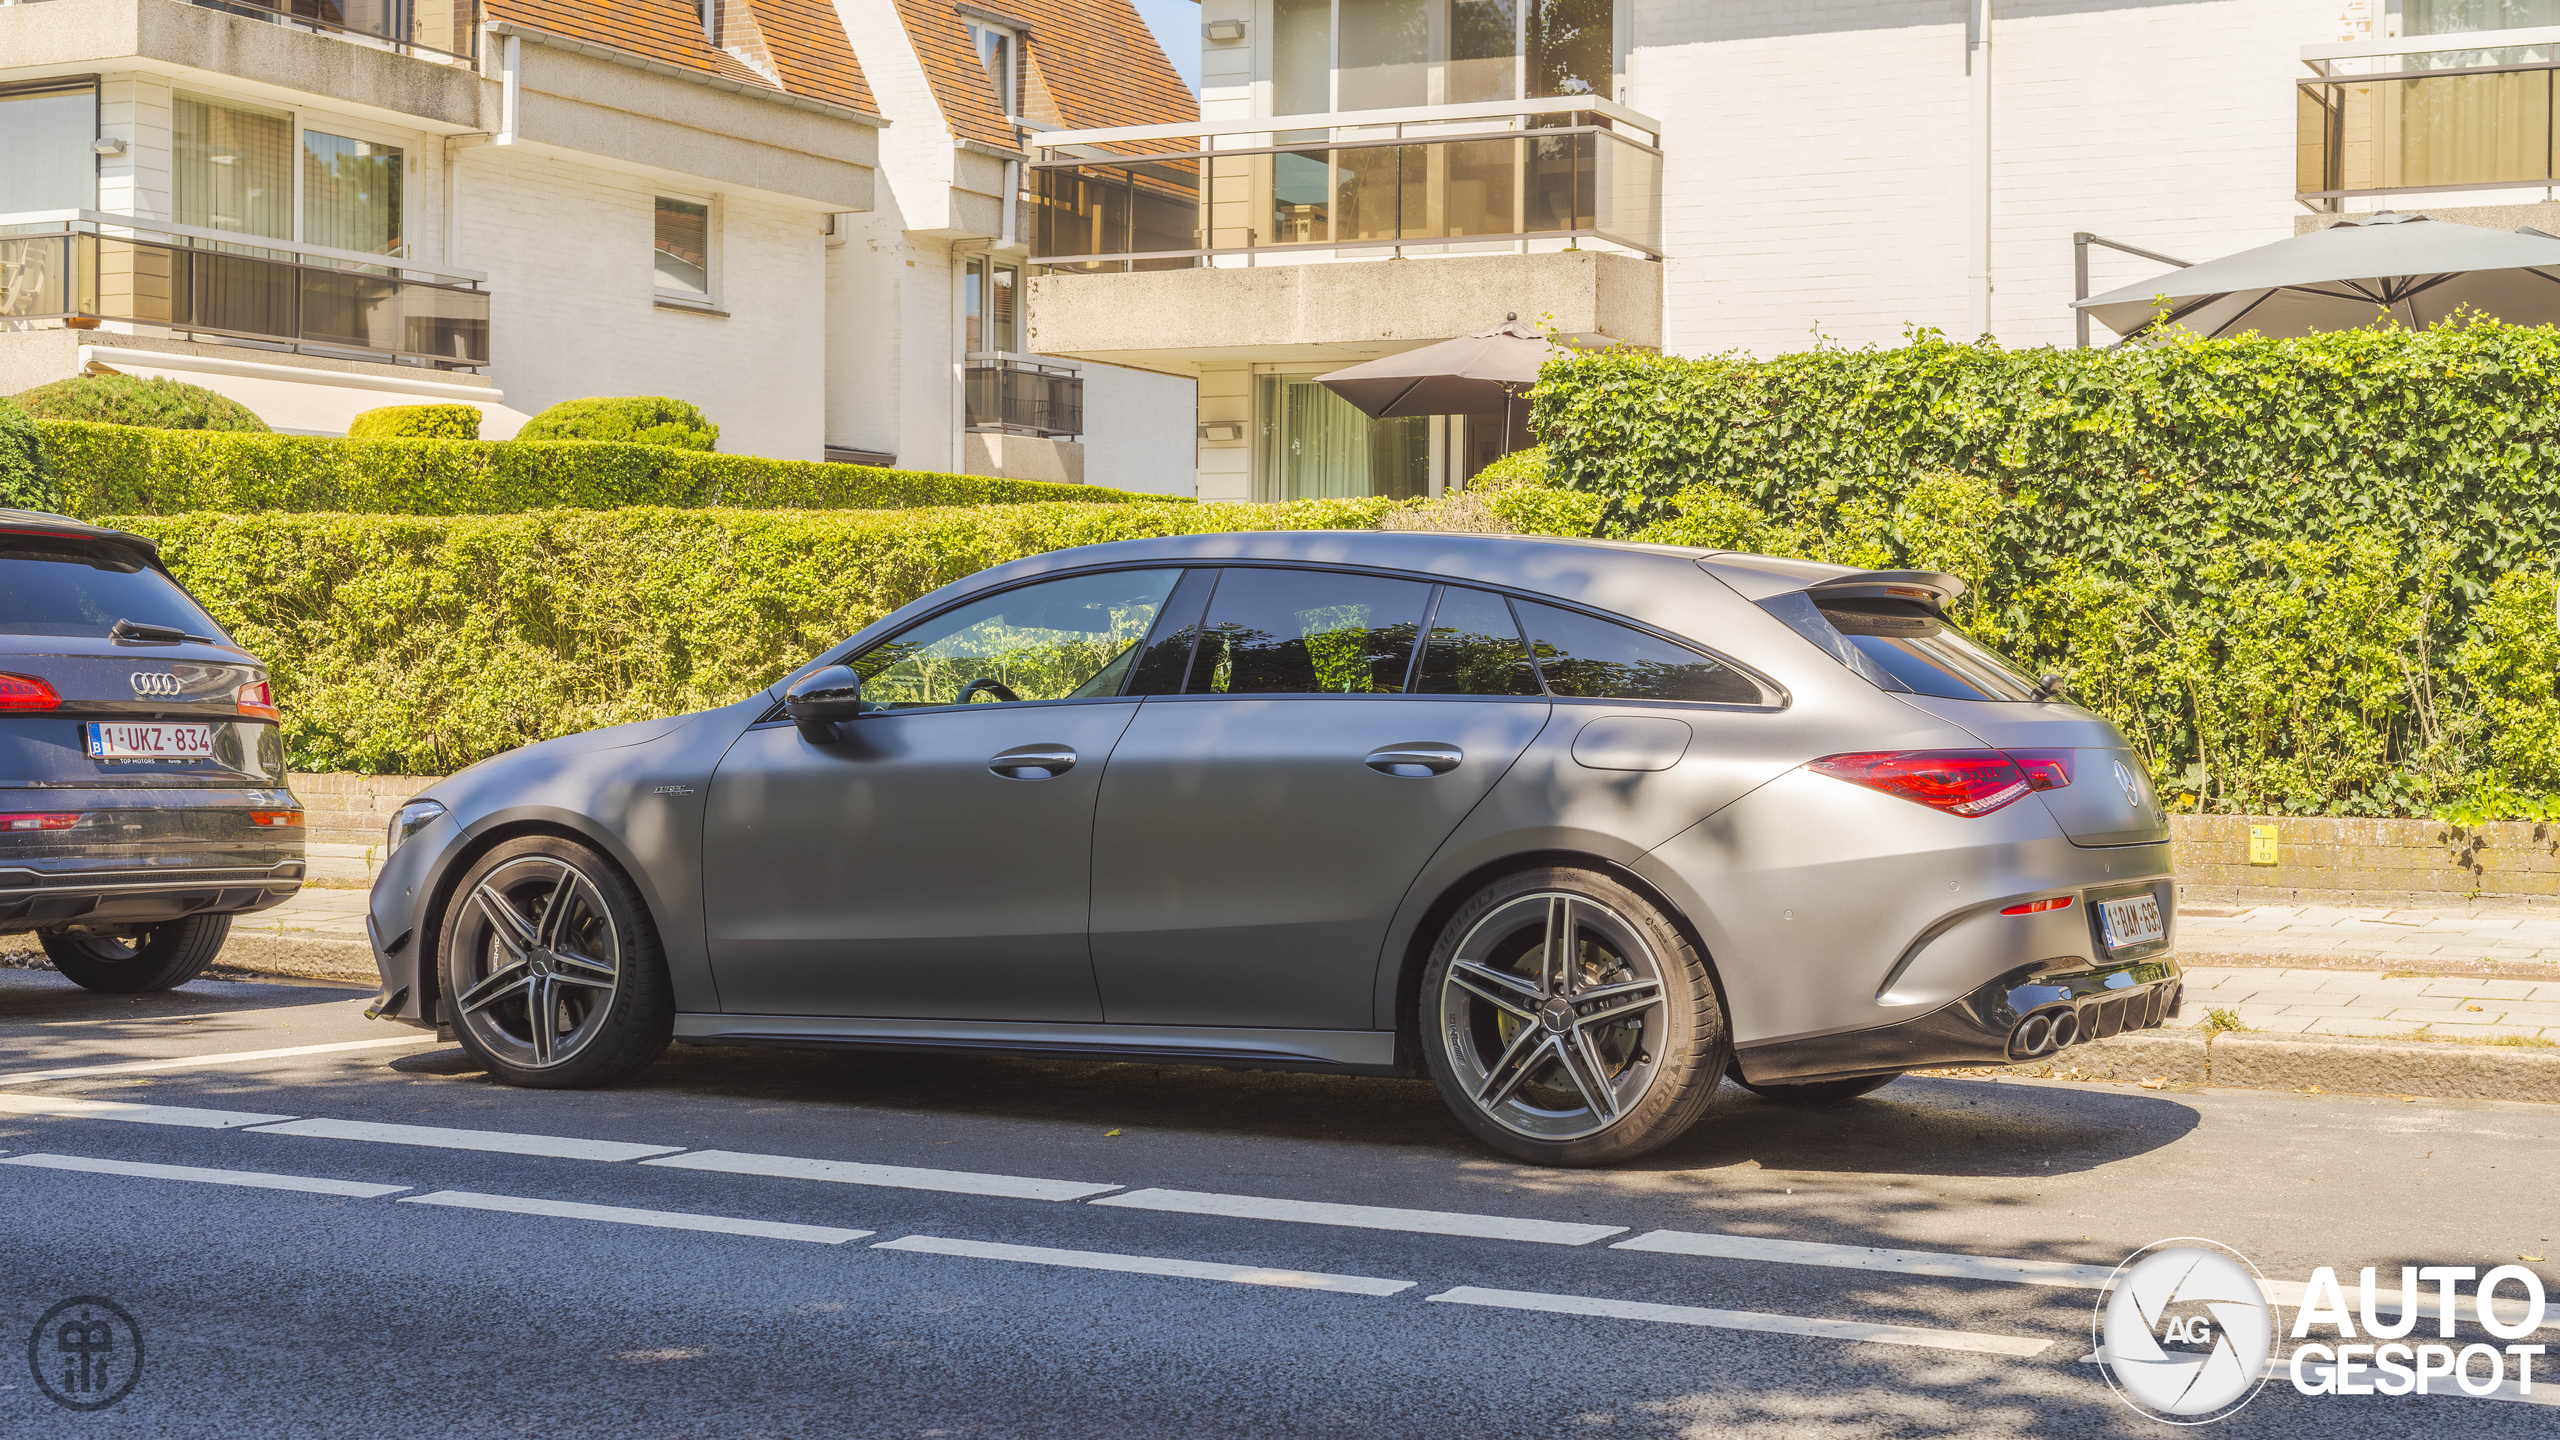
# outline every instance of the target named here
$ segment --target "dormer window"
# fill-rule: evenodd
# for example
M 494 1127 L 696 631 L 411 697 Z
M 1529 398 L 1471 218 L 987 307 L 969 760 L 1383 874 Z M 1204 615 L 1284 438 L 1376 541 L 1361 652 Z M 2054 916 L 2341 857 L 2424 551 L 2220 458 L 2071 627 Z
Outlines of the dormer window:
M 1016 74 L 1019 37 L 1014 30 L 975 18 L 968 22 L 968 33 L 992 88 L 1000 114 L 1009 117 L 1019 114 L 1016 95 Z

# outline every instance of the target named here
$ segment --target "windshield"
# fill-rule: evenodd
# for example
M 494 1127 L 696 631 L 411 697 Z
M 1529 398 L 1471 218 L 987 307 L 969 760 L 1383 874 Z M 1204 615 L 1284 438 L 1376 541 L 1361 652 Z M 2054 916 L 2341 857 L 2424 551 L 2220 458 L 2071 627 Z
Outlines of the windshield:
M 126 546 L 63 536 L 0 534 L 0 633 L 105 639 L 119 620 L 179 630 L 196 636 L 224 637 L 213 621 L 168 577 Z
M 1935 610 L 1914 601 L 1869 598 L 1821 600 L 1802 590 L 1762 601 L 1761 606 L 1847 666 L 1885 690 L 1967 700 L 2022 702 L 2044 698 L 2038 683 L 2010 661 L 1964 633 Z

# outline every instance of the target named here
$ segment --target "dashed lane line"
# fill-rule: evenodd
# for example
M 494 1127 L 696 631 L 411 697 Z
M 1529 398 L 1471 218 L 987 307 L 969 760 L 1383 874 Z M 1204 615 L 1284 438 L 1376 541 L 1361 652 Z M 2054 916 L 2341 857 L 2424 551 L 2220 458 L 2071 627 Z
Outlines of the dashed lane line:
M 705 1150 L 642 1161 L 648 1165 L 726 1173 L 1047 1201 L 1072 1201 L 1122 1188 L 1117 1185 L 735 1152 Z
M 871 1236 L 874 1231 L 681 1212 L 677 1212 L 458 1191 L 442 1191 L 407 1197 L 398 1203 L 428 1205 L 557 1218 L 578 1219 L 659 1228 L 770 1238 L 834 1245 Z
M 406 1186 L 246 1171 L 80 1157 L 39 1152 L 0 1159 L 0 1164 L 135 1178 L 175 1180 L 263 1189 L 282 1190 L 360 1198 L 376 1198 L 413 1188 Z
M 91 1066 L 0 1073 L 0 1085 L 114 1074 L 213 1067 L 396 1046 L 414 1047 L 447 1044 L 429 1033 L 296 1047 L 198 1055 L 155 1060 L 123 1062 Z
M 1624 1232 L 1627 1227 L 1583 1224 L 1462 1213 L 1323 1202 L 1311 1202 L 1167 1189 L 1143 1189 L 1092 1201 L 1097 1205 L 1180 1213 L 1566 1245 L 1581 1245 Z
M 530 1156 L 614 1162 L 669 1154 L 682 1147 L 503 1132 L 326 1119 L 303 1119 L 245 1129 L 241 1133 L 349 1140 Z
M 1113 1253 L 970 1241 L 918 1235 L 872 1245 L 873 1249 L 1003 1261 L 1113 1272 L 1222 1281 L 1231 1283 L 1390 1297 L 1414 1287 L 1417 1282 L 1370 1277 Z
M 1614 1250 L 1688 1255 L 1879 1271 L 1908 1275 L 1983 1280 L 2074 1288 L 2107 1288 L 2115 1271 L 2109 1267 L 1954 1253 L 1921 1251 L 1658 1229 L 1608 1247 Z
M 209 1129 L 228 1129 L 291 1120 L 292 1116 L 96 1100 L 70 1096 L 0 1094 L 0 1116 L 13 1114 L 59 1118 L 97 1119 Z
M 1592 1297 L 1462 1286 L 1426 1297 L 1427 1301 L 1598 1318 L 1634 1320 L 1983 1353 L 2022 1358 L 2035 1356 L 2049 1347 L 2053 1341 L 1982 1333 L 1616 1300 Z

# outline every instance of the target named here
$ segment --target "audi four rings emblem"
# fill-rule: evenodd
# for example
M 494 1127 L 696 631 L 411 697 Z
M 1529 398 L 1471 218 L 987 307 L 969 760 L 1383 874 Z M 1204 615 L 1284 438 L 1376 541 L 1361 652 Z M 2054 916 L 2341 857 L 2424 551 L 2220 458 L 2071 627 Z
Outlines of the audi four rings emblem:
M 176 697 L 184 692 L 178 676 L 168 672 L 134 672 L 130 678 L 132 687 L 137 696 L 147 697 L 160 696 Z

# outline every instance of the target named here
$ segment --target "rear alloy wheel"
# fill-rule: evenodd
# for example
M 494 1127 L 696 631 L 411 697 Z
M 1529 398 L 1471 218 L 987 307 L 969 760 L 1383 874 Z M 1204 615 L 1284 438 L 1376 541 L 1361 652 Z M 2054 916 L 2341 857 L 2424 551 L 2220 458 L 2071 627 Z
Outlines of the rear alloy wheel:
M 1590 871 L 1546 869 L 1505 878 L 1477 894 L 1446 926 L 1424 976 L 1421 1003 L 1425 1061 L 1446 1102 L 1467 1127 L 1492 1147 L 1530 1162 L 1553 1165 L 1598 1165 L 1628 1160 L 1667 1144 L 1690 1128 L 1711 1104 L 1730 1055 L 1729 1033 L 1702 958 L 1658 908 L 1626 887 Z
M 1903 1071 L 1845 1079 L 1789 1083 L 1754 1083 L 1743 1078 L 1737 1065 L 1728 1072 L 1736 1084 L 1756 1095 L 1774 1102 L 1797 1105 L 1818 1106 L 1842 1102 L 1869 1094 L 1900 1078 Z
M 447 1004 L 462 1046 L 503 1083 L 540 1088 L 575 1088 L 611 1084 L 640 1070 L 662 1053 L 672 1036 L 672 1002 L 657 936 L 636 890 L 617 868 L 583 845 L 555 837 L 533 836 L 502 843 L 470 869 L 448 902 L 440 945 Z
M 41 932 L 37 938 L 56 969 L 76 983 L 95 992 L 126 993 L 166 990 L 196 978 L 222 949 L 231 928 L 230 914 L 202 914 L 149 926 L 127 937 L 86 931 Z

